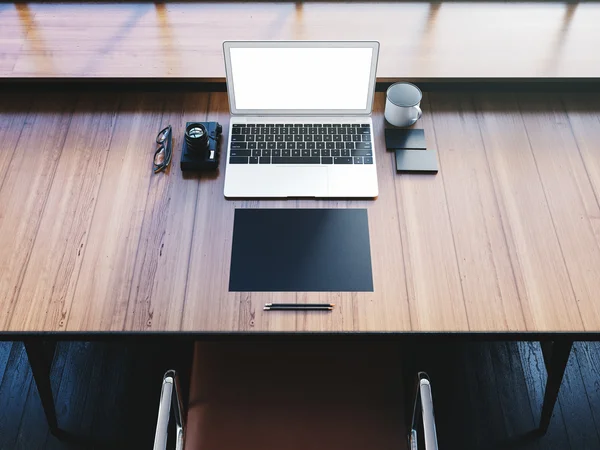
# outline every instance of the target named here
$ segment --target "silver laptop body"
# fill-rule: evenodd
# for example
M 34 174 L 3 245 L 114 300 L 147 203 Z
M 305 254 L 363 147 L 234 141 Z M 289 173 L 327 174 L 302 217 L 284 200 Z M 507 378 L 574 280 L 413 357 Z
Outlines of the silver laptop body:
M 379 46 L 379 42 L 320 41 L 226 41 L 223 45 L 231 116 L 227 148 L 224 196 L 230 198 L 308 197 L 361 198 L 375 198 L 378 194 L 375 153 L 371 115 L 373 103 Z

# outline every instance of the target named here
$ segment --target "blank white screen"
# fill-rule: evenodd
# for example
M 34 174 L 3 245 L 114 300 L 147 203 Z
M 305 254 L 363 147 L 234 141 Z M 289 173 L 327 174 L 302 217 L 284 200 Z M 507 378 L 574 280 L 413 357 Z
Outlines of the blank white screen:
M 322 109 L 355 110 L 366 109 L 369 90 L 369 78 L 373 54 L 373 48 L 230 48 L 231 69 L 236 109 L 276 109 L 281 110 Z

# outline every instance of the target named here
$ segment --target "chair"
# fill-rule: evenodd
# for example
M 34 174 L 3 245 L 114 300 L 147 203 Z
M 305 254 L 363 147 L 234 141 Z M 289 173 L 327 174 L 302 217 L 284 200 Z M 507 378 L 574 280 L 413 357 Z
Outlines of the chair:
M 171 414 L 175 424 L 175 445 L 178 450 L 203 450 L 224 449 L 253 450 L 373 450 L 417 449 L 417 422 L 423 417 L 425 450 L 437 450 L 430 381 L 424 373 L 419 374 L 418 391 L 413 409 L 412 430 L 408 433 L 403 419 L 401 369 L 390 357 L 389 348 L 370 350 L 366 347 L 329 344 L 310 346 L 300 344 L 211 342 L 195 344 L 187 417 L 183 413 L 181 390 L 177 374 L 171 370 L 166 372 L 163 379 L 155 439 L 154 450 L 166 450 L 168 430 Z

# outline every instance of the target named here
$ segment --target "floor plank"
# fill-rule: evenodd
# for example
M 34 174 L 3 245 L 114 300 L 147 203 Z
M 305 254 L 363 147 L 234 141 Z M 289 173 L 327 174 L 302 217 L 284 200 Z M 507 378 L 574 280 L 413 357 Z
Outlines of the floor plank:
M 546 372 L 539 342 L 519 342 L 517 346 L 528 394 L 528 399 L 535 423 L 539 422 L 540 418 L 545 386 L 547 378 Z M 559 399 L 556 404 L 547 434 L 540 439 L 541 449 L 556 450 L 570 448 L 570 444 L 568 439 L 559 393 Z
M 595 449 L 600 448 L 600 440 L 590 405 L 587 392 L 582 377 L 582 369 L 579 364 L 576 353 L 572 350 L 564 376 L 559 394 L 560 403 L 571 448 L 578 449 Z M 588 370 L 587 365 L 583 369 Z
M 6 369 L 0 385 L 0 449 L 13 449 L 17 444 L 18 433 L 24 413 L 26 400 L 31 386 L 32 376 L 29 364 L 23 344 L 19 342 L 12 345 L 10 355 Z
M 27 400 L 24 409 L 23 419 L 20 424 L 17 442 L 17 449 L 27 450 L 32 449 L 42 449 L 52 448 L 48 441 L 59 441 L 49 431 L 37 388 L 36 384 L 32 381 Z M 69 356 L 70 343 L 66 342 L 64 343 L 58 343 L 50 373 L 52 391 L 56 400 L 64 368 Z M 64 443 L 59 444 L 64 448 Z
M 470 448 L 476 449 L 493 448 L 506 439 L 506 427 L 503 417 L 503 413 L 498 386 L 498 382 L 492 363 L 491 350 L 489 345 L 481 345 L 473 344 L 468 350 L 460 353 L 460 361 L 463 366 L 463 373 L 464 379 L 462 388 L 469 407 L 462 408 L 461 412 L 464 416 L 466 424 L 462 426 L 462 434 L 466 436 L 465 440 L 471 444 Z M 472 428 L 479 429 L 477 433 L 471 432 L 468 424 L 472 424 Z
M 527 402 L 522 401 L 527 391 L 521 362 L 514 343 L 499 342 L 491 345 L 490 357 L 501 407 L 506 433 L 507 445 L 511 442 L 518 443 L 520 448 L 531 449 L 539 449 L 539 441 L 527 439 L 528 434 L 537 428 L 531 409 Z
M 126 344 L 118 343 L 62 342 L 58 344 L 51 372 L 51 380 L 56 402 L 59 424 L 66 433 L 61 440 L 50 434 L 22 344 L 7 342 L 0 346 L 12 348 L 7 371 L 0 384 L 0 450 L 68 449 L 95 448 L 103 449 L 148 448 L 152 446 L 162 374 L 169 368 L 174 368 L 180 372 L 184 386 L 188 386 L 192 344 L 141 343 Z
M 91 390 L 90 387 L 90 381 L 92 370 L 94 363 L 99 355 L 94 351 L 95 347 L 92 343 L 86 342 L 72 342 L 69 347 L 68 356 L 66 360 L 58 389 L 55 393 L 55 405 L 60 428 L 68 433 L 78 433 L 81 429 L 81 425 L 84 415 L 84 408 L 87 396 Z
M 581 376 L 591 411 L 592 417 L 596 432 L 600 433 L 600 350 L 597 345 L 588 345 L 585 343 L 575 343 L 574 348 L 574 355 L 581 372 Z
M 1 384 L 8 362 L 10 354 L 12 347 L 12 342 L 8 341 L 4 342 L 0 340 L 0 384 Z

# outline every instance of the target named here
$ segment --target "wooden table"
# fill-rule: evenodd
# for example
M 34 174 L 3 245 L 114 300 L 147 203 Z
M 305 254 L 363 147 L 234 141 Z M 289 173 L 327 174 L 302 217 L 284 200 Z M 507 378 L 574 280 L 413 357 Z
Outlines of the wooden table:
M 183 125 L 187 120 L 217 120 L 227 128 L 229 114 L 226 93 L 91 94 L 5 95 L 0 100 L 0 331 L 23 334 L 29 332 L 76 333 L 105 332 L 187 332 L 198 336 L 213 333 L 301 332 L 391 334 L 446 332 L 538 340 L 542 332 L 597 333 L 600 329 L 600 224 L 600 99 L 591 95 L 430 94 L 421 103 L 425 113 L 418 126 L 424 128 L 429 148 L 438 148 L 441 171 L 436 175 L 396 175 L 391 154 L 385 152 L 382 92 L 377 94 L 373 118 L 380 192 L 377 200 L 353 201 L 306 200 L 230 201 L 223 199 L 224 165 L 219 175 L 183 176 L 178 166 Z M 370 293 L 228 293 L 228 281 L 234 209 L 252 207 L 325 208 L 368 208 L 375 291 Z M 170 123 L 175 131 L 173 166 L 167 174 L 152 175 L 151 166 L 156 131 Z M 544 338 L 561 344 L 545 353 L 550 371 L 546 400 L 553 405 L 573 336 L 559 340 L 551 333 Z M 331 302 L 338 305 L 331 314 L 263 312 L 262 305 L 267 302 Z M 542 420 L 550 420 L 546 403 Z

